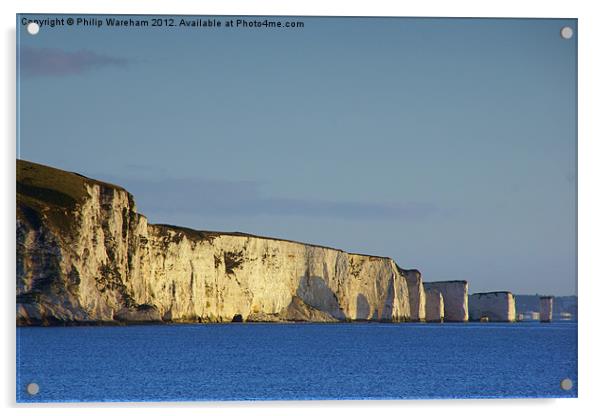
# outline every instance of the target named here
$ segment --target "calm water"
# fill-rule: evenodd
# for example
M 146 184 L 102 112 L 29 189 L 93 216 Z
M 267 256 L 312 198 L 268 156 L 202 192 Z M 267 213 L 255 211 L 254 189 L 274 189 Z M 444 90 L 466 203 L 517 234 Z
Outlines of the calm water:
M 412 398 L 521 397 L 577 397 L 577 323 L 563 322 L 547 324 L 532 323 L 510 324 L 254 324 L 39 328 L 17 328 L 17 401 L 112 401 L 300 399 L 389 399 Z M 40 393 L 30 397 L 24 388 L 32 381 L 40 385 Z M 573 390 L 566 392 L 560 389 L 560 381 L 567 377 L 574 381 Z

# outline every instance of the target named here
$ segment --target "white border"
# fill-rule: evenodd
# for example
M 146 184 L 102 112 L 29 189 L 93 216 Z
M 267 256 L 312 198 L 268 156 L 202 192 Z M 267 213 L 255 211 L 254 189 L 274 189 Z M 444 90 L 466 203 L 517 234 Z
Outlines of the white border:
M 74 405 L 30 406 L 15 406 L 15 372 L 14 287 L 15 259 L 14 187 L 15 179 L 15 14 L 19 12 L 42 13 L 90 13 L 280 15 L 410 16 L 479 17 L 536 17 L 579 18 L 579 263 L 579 298 L 580 306 L 579 341 L 579 399 L 549 400 L 485 400 L 373 402 L 258 402 L 209 404 L 205 403 L 123 405 L 119 404 L 86 406 L 85 413 L 101 415 L 121 408 L 130 415 L 196 414 L 203 412 L 232 415 L 244 412 L 259 415 L 304 414 L 331 414 L 335 412 L 350 414 L 364 414 L 374 412 L 437 414 L 520 414 L 524 412 L 553 414 L 589 414 L 602 394 L 598 393 L 600 364 L 599 356 L 602 352 L 599 316 L 595 314 L 602 278 L 600 234 L 602 235 L 600 216 L 602 212 L 600 174 L 602 133 L 600 127 L 600 81 L 602 70 L 600 59 L 601 25 L 593 1 L 552 1 L 538 2 L 522 0 L 490 1 L 459 0 L 449 1 L 392 2 L 381 0 L 351 0 L 329 1 L 325 0 L 265 1 L 202 1 L 168 0 L 161 1 L 113 0 L 79 2 L 62 0 L 54 1 L 0 1 L 3 34 L 1 67 L 4 96 L 1 102 L 4 137 L 2 144 L 2 187 L 0 256 L 3 273 L 2 342 L 2 364 L 1 392 L 6 414 L 80 415 L 82 408 Z

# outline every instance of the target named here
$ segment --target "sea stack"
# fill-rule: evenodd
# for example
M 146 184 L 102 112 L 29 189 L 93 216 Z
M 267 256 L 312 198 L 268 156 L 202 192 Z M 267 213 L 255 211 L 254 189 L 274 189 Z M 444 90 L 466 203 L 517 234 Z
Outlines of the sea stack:
M 510 292 L 504 291 L 499 291 L 495 292 L 476 293 L 469 296 L 469 320 L 474 321 L 505 322 L 514 322 L 516 319 L 516 311 L 514 295 Z
M 425 292 L 423 284 L 423 280 L 420 271 L 415 269 L 407 270 L 400 269 L 401 273 L 406 279 L 408 288 L 410 307 L 410 321 L 423 322 L 426 318 L 426 303 Z
M 444 320 L 447 322 L 464 322 L 468 321 L 468 283 L 464 280 L 455 280 L 453 281 L 444 281 L 424 283 L 425 289 L 436 289 L 442 294 L 444 303 Z
M 430 289 L 425 289 L 426 305 L 426 314 L 425 318 L 427 322 L 436 322 L 441 323 L 444 319 L 444 302 L 443 297 L 440 291 L 431 287 Z
M 540 322 L 548 323 L 552 321 L 553 306 L 553 296 L 541 296 L 540 299 Z

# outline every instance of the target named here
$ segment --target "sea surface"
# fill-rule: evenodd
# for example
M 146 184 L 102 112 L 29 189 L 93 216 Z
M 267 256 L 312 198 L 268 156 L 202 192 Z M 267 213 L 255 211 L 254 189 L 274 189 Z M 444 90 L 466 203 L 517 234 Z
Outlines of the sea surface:
M 482 323 L 452 324 L 391 324 L 369 323 L 334 324 L 218 324 L 105 327 L 17 327 L 17 402 L 143 401 L 354 399 L 500 398 L 507 397 L 577 397 L 577 324 L 573 322 L 539 323 L 508 324 Z M 30 383 L 39 384 L 39 394 L 29 395 L 25 387 Z M 573 387 L 566 392 L 559 385 L 565 377 L 572 379 Z

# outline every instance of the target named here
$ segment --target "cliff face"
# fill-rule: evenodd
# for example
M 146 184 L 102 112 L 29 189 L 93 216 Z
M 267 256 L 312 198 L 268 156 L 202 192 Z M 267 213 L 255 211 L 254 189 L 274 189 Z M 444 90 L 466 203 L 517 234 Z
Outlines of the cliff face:
M 424 288 L 421 273 L 417 270 L 414 269 L 410 270 L 400 270 L 405 275 L 408 286 L 410 301 L 410 317 L 412 321 L 425 321 L 426 313 L 426 301 Z
M 442 294 L 444 302 L 445 321 L 452 322 L 464 322 L 468 320 L 468 282 L 461 280 L 455 281 L 429 282 L 423 284 L 426 289 L 436 289 Z
M 443 322 L 444 318 L 444 302 L 443 297 L 440 291 L 434 288 L 425 289 L 426 304 L 425 313 L 425 318 L 427 322 Z
M 332 321 L 353 320 L 404 321 L 411 318 L 411 304 L 417 305 L 416 316 L 420 319 L 424 295 L 421 282 L 417 286 L 416 271 L 406 272 L 388 258 L 346 253 L 340 250 L 295 242 L 235 233 L 205 232 L 170 226 L 148 224 L 145 217 L 137 213 L 133 197 L 122 188 L 30 162 L 17 161 L 17 319 L 20 324 L 47 324 L 71 322 L 157 321 L 210 322 L 229 322 L 233 320 L 277 321 L 282 320 Z M 416 298 L 408 290 L 408 277 L 411 282 Z
M 490 292 L 486 293 L 476 293 L 469 296 L 469 319 L 473 321 L 478 321 L 485 317 L 492 322 L 514 322 L 516 319 L 516 310 L 514 297 L 512 293 L 508 292 Z

